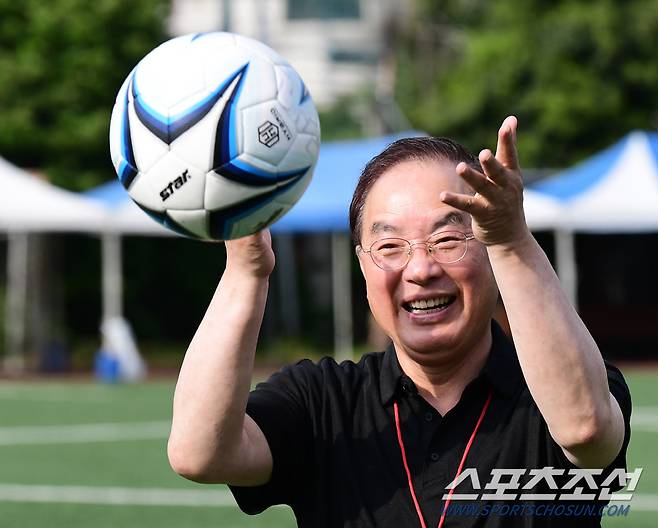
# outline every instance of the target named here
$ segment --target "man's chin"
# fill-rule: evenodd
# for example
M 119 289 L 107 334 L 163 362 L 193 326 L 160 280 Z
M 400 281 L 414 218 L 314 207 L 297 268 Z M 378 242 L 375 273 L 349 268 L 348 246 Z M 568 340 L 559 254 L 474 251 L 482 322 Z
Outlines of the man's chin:
M 459 340 L 455 334 L 445 329 L 439 332 L 435 329 L 429 330 L 427 331 L 415 331 L 407 333 L 401 333 L 400 338 L 401 345 L 409 352 L 424 356 L 429 356 L 448 352 L 453 349 L 458 344 Z

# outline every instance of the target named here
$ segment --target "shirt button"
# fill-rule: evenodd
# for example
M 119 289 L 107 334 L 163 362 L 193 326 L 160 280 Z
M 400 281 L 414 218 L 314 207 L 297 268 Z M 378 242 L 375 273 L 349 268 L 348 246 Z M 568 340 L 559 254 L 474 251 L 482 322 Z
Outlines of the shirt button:
M 431 422 L 433 420 L 433 416 L 431 412 L 427 412 L 425 415 L 425 421 L 427 422 Z
M 439 458 L 439 454 L 435 452 L 433 452 L 432 454 L 431 452 L 430 459 L 433 461 L 437 461 Z

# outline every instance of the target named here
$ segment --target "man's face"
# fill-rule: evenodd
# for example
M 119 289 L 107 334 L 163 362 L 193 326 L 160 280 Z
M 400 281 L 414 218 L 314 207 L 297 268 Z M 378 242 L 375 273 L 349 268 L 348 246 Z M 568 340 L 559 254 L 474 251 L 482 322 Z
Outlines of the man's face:
M 375 265 L 368 254 L 359 251 L 360 265 L 366 281 L 368 300 L 375 319 L 397 346 L 415 356 L 438 361 L 471 349 L 483 336 L 489 326 L 497 298 L 497 288 L 484 246 L 475 240 L 469 240 L 467 254 L 460 261 L 449 264 L 441 264 L 434 260 L 423 245 L 416 245 L 406 269 L 386 272 Z M 441 191 L 468 192 L 465 185 L 455 172 L 456 165 L 446 161 L 426 160 L 411 160 L 397 164 L 382 174 L 368 193 L 364 206 L 361 239 L 361 247 L 368 250 L 373 242 L 383 238 L 398 237 L 414 242 L 423 242 L 436 231 L 457 231 L 471 235 L 471 216 L 440 202 Z M 425 309 L 417 301 L 439 300 L 439 308 Z M 441 350 L 446 354 L 435 354 Z

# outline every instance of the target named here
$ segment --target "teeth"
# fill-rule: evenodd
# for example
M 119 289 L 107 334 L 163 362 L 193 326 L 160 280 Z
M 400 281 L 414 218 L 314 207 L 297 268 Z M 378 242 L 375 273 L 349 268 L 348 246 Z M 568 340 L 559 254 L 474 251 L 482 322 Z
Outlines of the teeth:
M 450 297 L 446 296 L 430 299 L 414 301 L 409 302 L 409 307 L 412 309 L 429 309 L 445 305 L 449 303 L 449 298 Z

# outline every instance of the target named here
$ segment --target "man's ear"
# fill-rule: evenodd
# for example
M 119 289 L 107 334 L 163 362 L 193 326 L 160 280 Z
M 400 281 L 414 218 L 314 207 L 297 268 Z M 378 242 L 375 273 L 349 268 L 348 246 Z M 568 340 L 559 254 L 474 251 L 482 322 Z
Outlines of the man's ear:
M 355 252 L 358 260 L 360 269 L 365 280 L 366 275 L 365 274 L 364 264 L 362 258 L 364 254 L 360 245 L 355 246 Z

